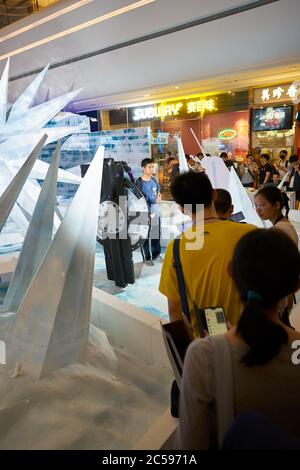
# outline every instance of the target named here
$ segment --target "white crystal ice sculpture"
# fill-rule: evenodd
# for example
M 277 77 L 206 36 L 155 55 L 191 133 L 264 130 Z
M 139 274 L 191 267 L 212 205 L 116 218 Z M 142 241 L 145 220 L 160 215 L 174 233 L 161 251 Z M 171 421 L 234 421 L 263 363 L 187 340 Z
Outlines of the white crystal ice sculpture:
M 57 232 L 22 301 L 6 339 L 7 357 L 8 365 L 14 367 L 16 363 L 21 363 L 24 371 L 33 377 L 40 378 L 57 369 L 84 359 L 88 342 L 95 250 L 104 153 L 104 147 L 100 147 L 89 168 L 74 198 L 70 207 Z

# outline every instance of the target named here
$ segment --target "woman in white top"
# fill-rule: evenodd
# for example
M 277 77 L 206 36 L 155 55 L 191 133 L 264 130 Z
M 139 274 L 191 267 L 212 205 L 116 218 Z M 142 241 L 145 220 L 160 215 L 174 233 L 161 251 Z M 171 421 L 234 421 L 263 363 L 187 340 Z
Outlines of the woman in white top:
M 288 236 L 278 230 L 257 229 L 244 235 L 235 248 L 232 260 L 231 272 L 244 306 L 238 325 L 224 334 L 229 346 L 232 362 L 234 415 L 251 410 L 264 416 L 288 435 L 300 440 L 299 418 L 300 414 L 300 381 L 299 366 L 294 365 L 293 354 L 295 350 L 294 341 L 300 341 L 300 333 L 282 324 L 279 318 L 287 295 L 299 289 L 300 257 L 298 250 Z M 180 418 L 176 441 L 177 448 L 182 450 L 205 449 L 209 448 L 215 434 L 217 412 L 216 407 L 216 391 L 213 344 L 206 338 L 194 340 L 189 347 L 185 358 L 180 399 Z
M 254 187 L 255 177 L 255 176 L 258 172 L 258 167 L 254 160 L 252 155 L 248 154 L 246 157 L 246 163 L 241 165 L 238 167 L 241 179 L 241 181 L 244 187 Z
M 284 232 L 293 240 L 298 248 L 298 236 L 296 231 L 294 227 L 288 219 L 287 214 L 289 209 L 288 205 L 288 201 L 284 199 L 286 195 L 284 195 L 277 187 L 269 185 L 262 188 L 256 193 L 254 200 L 256 211 L 261 219 L 266 220 L 270 220 L 275 228 Z M 285 206 L 286 212 L 284 216 L 282 213 L 282 211 Z
M 280 153 L 279 158 L 279 160 L 277 164 L 277 169 L 279 173 L 280 177 L 280 181 L 284 178 L 288 170 L 288 163 L 287 156 L 288 154 L 286 150 L 282 150 Z

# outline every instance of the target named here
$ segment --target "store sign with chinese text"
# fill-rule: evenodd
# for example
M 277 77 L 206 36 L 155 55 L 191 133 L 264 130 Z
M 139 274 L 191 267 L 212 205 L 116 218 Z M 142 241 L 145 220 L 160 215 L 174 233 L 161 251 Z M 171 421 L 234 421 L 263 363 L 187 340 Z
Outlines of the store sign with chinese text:
M 298 84 L 293 83 L 291 84 L 279 85 L 275 86 L 256 89 L 254 91 L 254 104 L 258 104 L 281 103 L 288 101 L 294 102 L 300 92 L 300 88 Z
M 133 120 L 137 121 L 155 119 L 164 119 L 167 117 L 173 116 L 175 117 L 181 114 L 190 114 L 194 113 L 203 115 L 207 111 L 212 111 L 216 110 L 216 106 L 214 98 L 207 99 L 201 98 L 202 99 L 189 100 L 181 102 L 169 103 L 164 104 L 160 104 L 153 106 L 149 106 L 141 108 L 137 108 L 133 110 Z

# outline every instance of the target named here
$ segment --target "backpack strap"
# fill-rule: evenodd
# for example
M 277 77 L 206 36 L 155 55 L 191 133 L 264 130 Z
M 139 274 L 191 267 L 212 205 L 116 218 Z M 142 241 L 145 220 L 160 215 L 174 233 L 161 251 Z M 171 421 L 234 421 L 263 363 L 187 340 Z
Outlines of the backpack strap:
M 254 176 L 251 170 L 248 169 L 248 172 L 254 181 Z
M 217 420 L 218 439 L 219 449 L 222 448 L 224 438 L 227 431 L 231 425 L 234 419 L 233 383 L 232 362 L 230 347 L 224 335 L 214 335 L 207 338 L 213 344 L 215 377 L 216 398 Z
M 191 318 L 189 310 L 187 297 L 183 273 L 182 266 L 180 258 L 180 238 L 175 238 L 173 244 L 173 265 L 175 269 L 178 285 L 181 302 L 182 310 L 187 319 L 191 322 Z

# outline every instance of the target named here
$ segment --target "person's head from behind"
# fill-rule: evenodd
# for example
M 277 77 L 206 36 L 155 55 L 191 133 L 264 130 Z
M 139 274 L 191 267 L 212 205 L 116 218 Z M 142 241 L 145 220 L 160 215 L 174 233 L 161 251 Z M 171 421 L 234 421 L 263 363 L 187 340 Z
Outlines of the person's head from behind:
M 150 158 L 146 158 L 141 161 L 141 168 L 142 166 L 144 176 L 149 177 L 151 177 L 154 173 L 154 160 Z
M 279 319 L 280 313 L 284 307 L 286 298 L 289 294 L 296 292 L 299 288 L 300 264 L 300 254 L 294 242 L 282 231 L 274 229 L 259 229 L 249 232 L 239 240 L 234 251 L 231 267 L 231 274 L 238 290 L 244 307 L 237 327 L 237 331 L 248 345 L 250 349 L 243 358 L 243 362 L 249 366 L 268 363 L 278 354 L 283 344 L 287 343 L 288 336 L 285 328 Z
M 260 162 L 263 166 L 264 165 L 268 162 L 269 162 L 270 158 L 269 154 L 264 153 L 260 155 Z
M 285 150 L 281 150 L 279 156 L 280 159 L 283 160 L 287 158 L 288 152 Z
M 289 163 L 292 168 L 293 166 L 293 168 L 298 166 L 299 164 L 299 160 L 297 155 L 291 155 L 289 159 Z
M 216 192 L 216 198 L 214 201 L 215 208 L 217 213 L 218 217 L 223 220 L 229 220 L 233 212 L 234 207 L 232 203 L 232 199 L 230 194 L 227 190 L 219 188 L 215 190 Z
M 227 152 L 221 152 L 220 155 L 220 159 L 221 157 L 224 161 L 228 160 L 228 156 Z
M 197 211 L 201 210 L 201 204 L 206 208 L 212 206 L 215 194 L 210 181 L 206 174 L 201 172 L 201 173 L 189 171 L 191 172 L 186 172 L 179 175 L 175 178 L 171 185 L 171 192 L 174 200 L 181 208 L 183 210 L 188 213 L 192 213 L 192 215 L 196 215 Z
M 254 198 L 254 202 L 256 211 L 259 216 L 262 220 L 269 220 L 274 221 L 280 216 L 285 205 L 285 202 L 282 193 L 279 188 L 273 185 L 269 185 L 262 188 L 257 192 Z M 285 207 L 286 211 L 289 208 Z
M 274 184 L 278 184 L 280 180 L 280 175 L 278 171 L 277 170 L 273 172 L 273 180 Z

